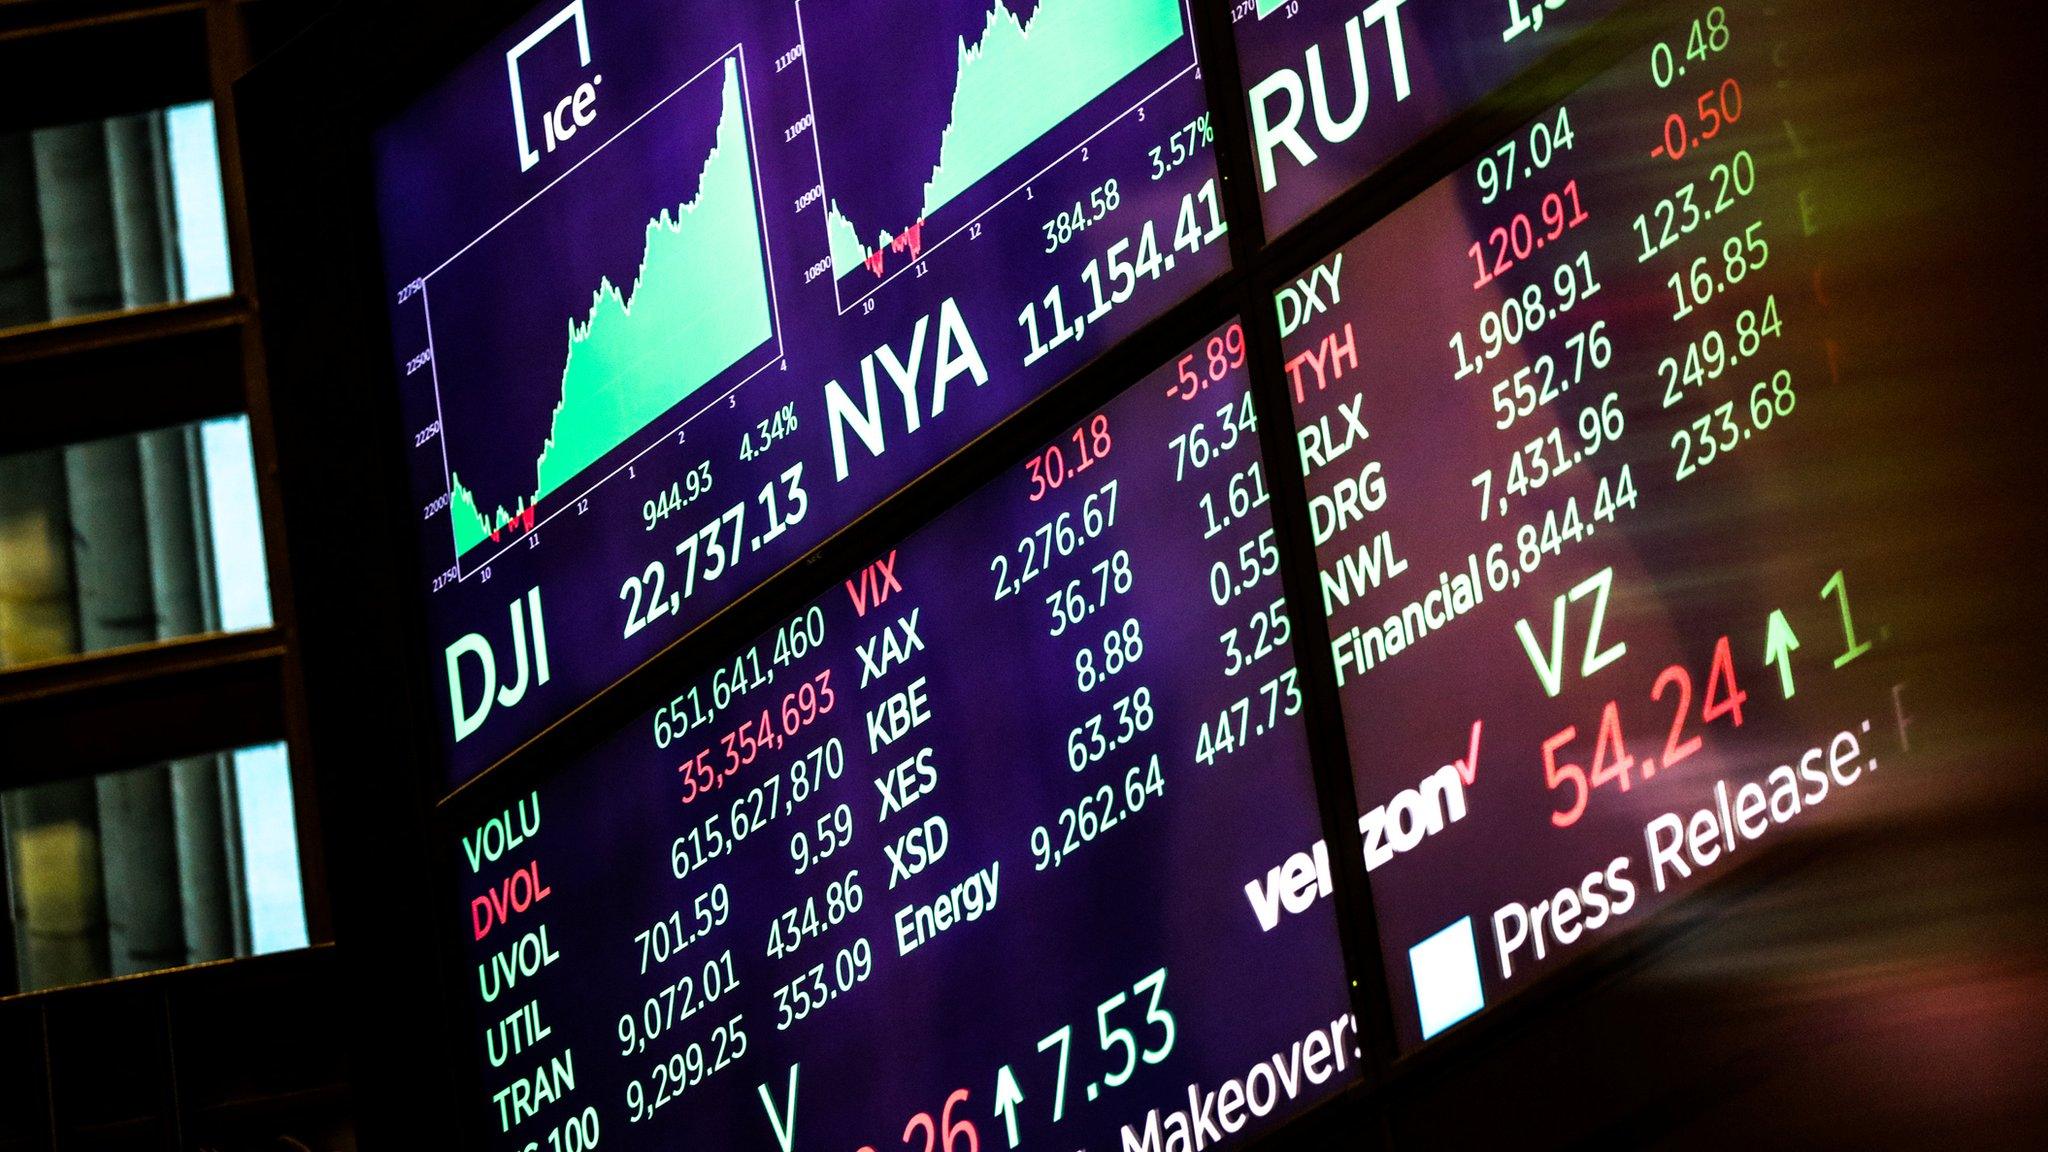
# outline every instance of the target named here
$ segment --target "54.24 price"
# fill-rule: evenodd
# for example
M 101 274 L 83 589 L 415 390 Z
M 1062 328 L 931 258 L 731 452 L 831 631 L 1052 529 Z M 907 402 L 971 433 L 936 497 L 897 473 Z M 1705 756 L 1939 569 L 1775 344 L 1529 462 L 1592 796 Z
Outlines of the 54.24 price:
M 1670 696 L 1674 712 L 1661 758 L 1644 757 L 1640 762 L 1630 753 L 1624 737 L 1618 702 L 1610 700 L 1603 708 L 1595 741 L 1590 773 L 1577 763 L 1559 761 L 1560 754 L 1578 739 L 1578 727 L 1569 725 L 1543 742 L 1542 753 L 1546 782 L 1551 790 L 1570 787 L 1571 802 L 1565 809 L 1551 813 L 1552 825 L 1562 829 L 1576 824 L 1587 809 L 1592 789 L 1614 783 L 1622 793 L 1631 790 L 1631 772 L 1639 768 L 1644 782 L 1652 779 L 1660 768 L 1667 770 L 1699 753 L 1704 743 L 1701 735 L 1685 736 L 1694 694 L 1692 674 L 1676 663 L 1663 670 L 1651 688 L 1650 699 L 1658 703 Z M 1741 727 L 1747 694 L 1737 685 L 1729 640 L 1725 635 L 1717 641 L 1710 664 L 1699 722 L 1705 726 L 1727 715 L 1735 727 Z

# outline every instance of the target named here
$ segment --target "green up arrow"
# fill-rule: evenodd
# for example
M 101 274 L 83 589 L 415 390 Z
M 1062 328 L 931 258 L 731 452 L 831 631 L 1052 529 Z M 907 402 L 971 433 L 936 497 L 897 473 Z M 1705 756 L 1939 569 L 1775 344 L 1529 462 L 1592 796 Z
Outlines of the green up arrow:
M 1010 1066 L 1006 1065 L 999 1070 L 994 1113 L 1004 1118 L 1009 1147 L 1015 1149 L 1020 1141 L 1016 1111 L 1017 1105 L 1023 1102 L 1024 1096 Z
M 1800 647 L 1800 642 L 1781 610 L 1774 610 L 1769 617 L 1765 662 L 1767 667 L 1774 663 L 1778 664 L 1783 696 L 1789 700 L 1795 695 L 1794 675 L 1789 654 Z

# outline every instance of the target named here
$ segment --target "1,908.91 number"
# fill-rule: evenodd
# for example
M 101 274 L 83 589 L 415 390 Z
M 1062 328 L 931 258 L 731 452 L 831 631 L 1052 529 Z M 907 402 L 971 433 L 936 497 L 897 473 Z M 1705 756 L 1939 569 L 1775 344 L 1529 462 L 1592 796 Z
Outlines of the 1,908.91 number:
M 1507 297 L 1499 307 L 1483 314 L 1477 329 L 1479 353 L 1468 355 L 1465 332 L 1454 332 L 1447 344 L 1459 367 L 1452 379 L 1459 380 L 1483 372 L 1489 362 L 1600 292 L 1603 286 L 1595 279 L 1589 253 L 1582 250 L 1577 256 L 1555 267 L 1547 294 L 1543 283 L 1530 283 L 1517 295 Z

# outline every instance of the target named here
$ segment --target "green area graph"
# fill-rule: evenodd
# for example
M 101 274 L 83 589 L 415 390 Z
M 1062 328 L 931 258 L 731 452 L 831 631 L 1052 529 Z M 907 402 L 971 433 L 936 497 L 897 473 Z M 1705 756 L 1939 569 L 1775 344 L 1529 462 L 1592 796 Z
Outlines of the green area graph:
M 1027 23 L 996 0 L 978 40 L 971 48 L 964 37 L 958 43 L 958 68 L 947 125 L 943 131 L 939 160 L 925 186 L 917 225 L 1124 78 L 1182 36 L 1181 0 L 1044 0 Z M 832 203 L 827 210 L 830 249 L 835 278 L 864 265 L 880 272 L 879 253 L 904 247 L 903 234 L 880 233 L 873 248 L 860 239 L 860 230 Z
M 713 147 L 702 168 L 696 198 L 647 222 L 641 267 L 624 290 L 604 277 L 596 290 L 586 319 L 568 321 L 566 359 L 549 435 L 535 463 L 536 481 L 533 492 L 487 515 L 458 475 L 451 476 L 451 518 L 457 554 L 466 554 L 515 521 L 530 529 L 535 505 L 770 338 L 774 327 L 736 60 L 726 60 L 720 118 Z

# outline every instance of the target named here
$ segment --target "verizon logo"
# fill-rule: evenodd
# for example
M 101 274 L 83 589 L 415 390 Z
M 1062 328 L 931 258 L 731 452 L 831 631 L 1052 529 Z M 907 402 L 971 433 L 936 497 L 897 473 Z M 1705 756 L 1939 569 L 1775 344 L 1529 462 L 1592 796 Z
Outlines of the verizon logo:
M 1413 787 L 1401 791 L 1388 801 L 1362 814 L 1359 823 L 1367 872 L 1371 872 L 1466 816 L 1465 790 L 1476 779 L 1483 723 L 1475 720 L 1471 728 L 1467 756 L 1445 765 Z M 1270 932 L 1278 926 L 1282 913 L 1296 916 L 1333 892 L 1327 842 L 1319 841 L 1269 870 L 1263 880 L 1254 879 L 1243 886 L 1262 931 Z

